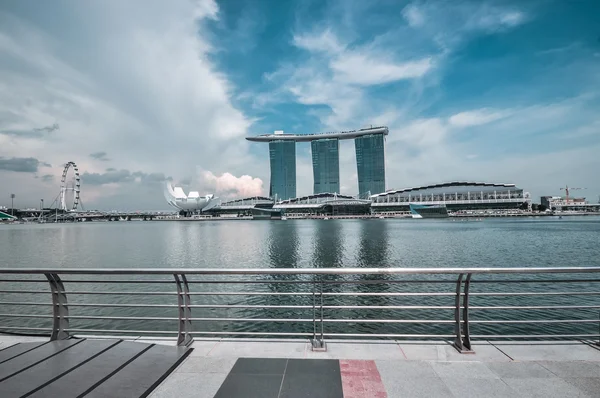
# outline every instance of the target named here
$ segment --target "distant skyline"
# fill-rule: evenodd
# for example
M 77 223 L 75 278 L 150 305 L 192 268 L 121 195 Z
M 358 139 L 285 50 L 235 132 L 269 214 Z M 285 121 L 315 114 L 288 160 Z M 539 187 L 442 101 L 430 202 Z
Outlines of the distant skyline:
M 600 142 L 600 1 L 593 0 L 459 1 L 340 0 L 336 1 L 200 0 L 56 1 L 4 0 L 0 3 L 0 187 L 0 205 L 10 206 L 10 193 L 16 194 L 16 207 L 49 205 L 58 194 L 62 164 L 73 160 L 81 170 L 82 200 L 87 209 L 167 210 L 160 185 L 167 179 L 186 188 L 226 199 L 269 194 L 269 146 L 245 141 L 245 136 L 272 133 L 276 130 L 299 134 L 355 129 L 372 125 L 389 126 L 386 142 L 386 187 L 393 189 L 457 180 L 515 183 L 538 199 L 540 195 L 561 195 L 564 185 L 588 188 L 574 193 L 596 203 L 599 194 Z M 343 194 L 358 193 L 354 147 L 351 140 L 340 142 L 340 189 Z M 309 142 L 297 144 L 297 196 L 313 192 L 313 178 Z

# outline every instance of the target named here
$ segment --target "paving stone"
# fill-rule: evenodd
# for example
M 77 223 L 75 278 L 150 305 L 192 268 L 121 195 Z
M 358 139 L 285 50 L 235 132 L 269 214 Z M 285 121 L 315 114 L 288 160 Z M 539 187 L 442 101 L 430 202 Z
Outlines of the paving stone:
M 484 363 L 476 362 L 433 362 L 430 364 L 439 377 L 446 378 L 463 378 L 486 379 L 499 379 L 499 376 L 490 370 Z
M 383 382 L 386 389 L 388 398 L 418 398 L 441 397 L 452 397 L 452 394 L 440 377 L 416 377 L 408 379 L 409 378 L 382 377 Z
M 244 374 L 267 375 L 283 375 L 286 370 L 288 359 L 258 358 L 239 358 L 231 370 L 231 374 Z
M 519 396 L 518 392 L 509 387 L 503 380 L 497 379 L 476 379 L 454 378 L 450 379 L 442 378 L 443 381 L 454 396 L 464 398 L 510 398 Z
M 528 344 L 496 344 L 499 348 L 516 361 L 575 361 L 579 360 L 600 361 L 600 351 L 593 348 L 587 345 L 579 343 L 561 344 L 545 344 L 532 342 Z
M 208 373 L 204 374 L 192 373 L 181 373 L 177 372 L 170 375 L 154 392 L 150 394 L 149 398 L 181 398 L 185 397 L 204 398 L 213 398 L 227 376 L 227 373 Z
M 542 366 L 561 378 L 572 377 L 600 377 L 600 370 L 597 364 L 592 362 L 578 361 L 564 361 L 548 362 L 537 362 Z
M 564 380 L 557 377 L 555 378 L 507 378 L 503 379 L 505 383 L 515 391 L 517 391 L 521 396 L 535 398 L 588 398 L 590 397 L 581 390 Z
M 278 342 L 220 342 L 206 355 L 211 356 L 248 357 L 279 358 L 303 358 L 305 355 L 305 342 L 293 342 L 288 343 Z
M 556 376 L 544 367 L 537 363 L 531 362 L 511 362 L 507 363 L 497 362 L 486 363 L 486 366 L 501 378 L 551 378 Z
M 235 398 L 239 397 L 250 398 L 277 398 L 281 388 L 283 375 L 247 374 L 232 374 L 230 373 L 225 380 L 214 397 L 215 398 Z
M 286 373 L 286 377 L 289 375 L 316 375 L 335 376 L 339 377 L 340 373 L 340 368 L 339 361 L 327 359 L 322 360 L 308 359 L 290 359 L 287 364 Z
M 429 361 L 396 361 L 378 360 L 375 361 L 380 374 L 384 377 L 389 377 L 408 378 L 408 379 L 416 377 L 438 377 L 438 374 L 433 369 Z
M 281 392 L 278 398 L 307 398 L 311 397 L 326 398 L 343 398 L 343 390 L 340 375 L 322 374 L 289 374 L 286 372 L 281 388 Z
M 565 378 L 564 380 L 590 396 L 595 397 L 600 396 L 600 375 L 592 378 L 585 377 L 571 378 Z
M 368 343 L 328 343 L 327 352 L 314 352 L 309 346 L 306 355 L 307 358 L 351 359 L 392 359 L 401 360 L 405 359 L 403 352 L 397 344 L 385 343 L 386 344 Z
M 203 357 L 195 357 L 189 356 L 177 370 L 177 372 L 186 373 L 229 373 L 237 360 L 234 358 L 225 358 Z

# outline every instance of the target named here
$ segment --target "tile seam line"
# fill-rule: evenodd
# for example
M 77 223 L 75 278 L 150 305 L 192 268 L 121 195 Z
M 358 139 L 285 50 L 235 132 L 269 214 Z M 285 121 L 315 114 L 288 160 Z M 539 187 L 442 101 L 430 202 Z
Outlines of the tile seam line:
M 396 343 L 402 354 L 405 360 L 408 360 L 408 358 L 401 345 L 398 341 L 397 343 Z
M 286 363 L 282 377 L 281 383 L 280 384 L 280 388 L 277 395 L 278 398 L 280 397 L 282 390 L 285 377 L 285 375 L 287 371 L 287 367 L 289 362 L 289 357 L 287 360 L 286 358 Z
M 490 341 L 488 340 L 486 340 L 488 344 L 489 344 L 495 348 L 512 361 L 514 362 L 515 361 L 513 357 L 512 357 L 505 352 Z
M 221 343 L 221 340 L 217 341 L 216 341 L 213 347 L 211 347 L 211 349 L 206 353 L 205 357 L 208 357 L 213 350 Z

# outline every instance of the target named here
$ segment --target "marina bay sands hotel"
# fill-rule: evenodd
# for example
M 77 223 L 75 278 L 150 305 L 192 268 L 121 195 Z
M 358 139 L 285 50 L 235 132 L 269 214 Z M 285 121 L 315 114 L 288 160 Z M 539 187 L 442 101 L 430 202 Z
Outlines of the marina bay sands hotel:
M 359 195 L 374 194 L 385 192 L 385 173 L 384 138 L 389 132 L 387 127 L 381 126 L 349 131 L 312 134 L 286 134 L 282 131 L 276 131 L 272 134 L 266 134 L 245 138 L 251 142 L 269 142 L 270 166 L 270 197 L 280 200 L 285 200 L 296 197 L 296 142 L 310 142 L 311 146 L 314 184 L 314 194 L 327 193 L 340 193 L 339 145 L 339 141 L 345 139 L 354 139 L 355 145 Z

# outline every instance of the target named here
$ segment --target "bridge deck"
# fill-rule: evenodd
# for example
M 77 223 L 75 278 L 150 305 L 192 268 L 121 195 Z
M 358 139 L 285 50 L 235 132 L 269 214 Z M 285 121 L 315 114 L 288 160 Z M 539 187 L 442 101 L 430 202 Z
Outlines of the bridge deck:
M 144 397 L 157 386 L 187 356 L 191 349 L 119 340 L 70 339 L 61 341 L 45 342 L 25 342 L 12 345 L 6 344 L 0 345 L 0 397 L 80 397 Z

